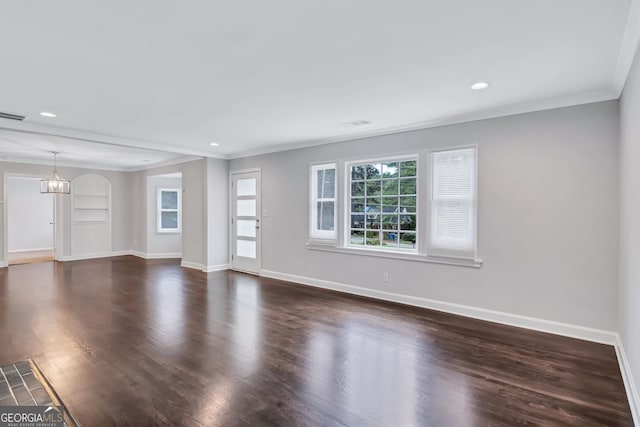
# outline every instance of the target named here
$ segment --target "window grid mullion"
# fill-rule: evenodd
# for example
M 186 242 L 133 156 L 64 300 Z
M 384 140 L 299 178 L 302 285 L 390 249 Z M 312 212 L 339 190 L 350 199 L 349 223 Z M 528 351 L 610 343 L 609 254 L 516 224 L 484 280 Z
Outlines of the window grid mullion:
M 418 197 L 415 190 L 402 195 L 401 184 L 405 183 L 410 186 L 417 187 L 417 173 L 410 176 L 401 176 L 400 162 L 417 162 L 418 158 L 386 162 L 356 163 L 348 165 L 349 178 L 347 187 L 348 193 L 347 201 L 349 205 L 348 216 L 349 224 L 345 228 L 348 232 L 346 243 L 350 245 L 353 232 L 358 231 L 363 233 L 363 243 L 354 243 L 368 246 L 368 234 L 378 233 L 376 246 L 384 248 L 385 234 L 394 234 L 396 241 L 388 245 L 392 248 L 405 249 L 401 248 L 400 241 L 401 232 L 417 235 L 417 206 L 410 211 L 402 212 L 402 196 L 407 196 L 415 199 Z M 392 164 L 397 168 L 397 173 L 390 172 L 395 176 L 385 177 L 385 165 Z M 402 230 L 401 221 L 403 217 L 410 222 L 410 226 L 415 226 L 416 230 Z M 391 180 L 394 180 L 395 194 L 386 194 L 385 183 L 388 189 Z M 361 215 L 364 223 L 358 228 L 354 227 L 354 219 Z M 369 177 L 367 172 L 374 168 L 379 171 L 376 177 Z M 363 212 L 357 212 L 353 210 L 354 203 L 363 206 Z M 363 175 L 361 179 L 353 179 L 358 173 Z M 393 222 L 384 222 L 393 214 Z M 378 187 L 375 194 L 370 191 L 373 187 Z M 357 184 L 362 182 L 363 188 L 359 190 Z M 356 196 L 358 190 L 362 191 L 361 196 Z M 389 212 L 385 212 L 385 206 L 389 208 Z M 393 199 L 394 208 L 390 203 Z

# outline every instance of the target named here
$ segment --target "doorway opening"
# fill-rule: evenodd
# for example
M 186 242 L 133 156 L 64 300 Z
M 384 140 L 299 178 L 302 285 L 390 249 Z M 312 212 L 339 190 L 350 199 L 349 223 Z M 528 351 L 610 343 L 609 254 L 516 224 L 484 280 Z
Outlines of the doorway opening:
M 55 196 L 51 194 L 40 194 L 40 178 L 23 176 L 8 176 L 6 188 L 7 216 L 7 231 L 8 264 L 12 265 L 53 261 L 55 244 L 54 222 L 55 216 Z

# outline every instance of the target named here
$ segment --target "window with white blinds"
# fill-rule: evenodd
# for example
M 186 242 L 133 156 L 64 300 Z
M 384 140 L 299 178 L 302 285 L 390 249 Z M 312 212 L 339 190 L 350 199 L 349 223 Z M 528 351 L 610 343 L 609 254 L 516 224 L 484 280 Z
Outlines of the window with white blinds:
M 476 209 L 477 175 L 476 171 L 477 157 L 477 148 L 467 148 L 430 152 L 431 177 L 430 220 L 428 246 L 428 255 L 468 258 L 474 258 L 476 251 Z
M 310 238 L 323 239 L 336 240 L 336 229 L 335 225 L 336 219 L 336 163 L 331 164 L 315 165 L 311 166 L 310 171 Z

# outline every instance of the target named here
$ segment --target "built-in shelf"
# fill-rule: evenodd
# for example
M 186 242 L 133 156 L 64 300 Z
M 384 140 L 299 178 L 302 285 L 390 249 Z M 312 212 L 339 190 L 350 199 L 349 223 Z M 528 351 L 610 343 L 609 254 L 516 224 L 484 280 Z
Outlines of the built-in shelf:
M 92 224 L 108 222 L 109 220 L 109 196 L 102 194 L 90 194 L 82 193 L 73 195 L 73 219 L 76 224 L 90 223 Z
M 71 184 L 71 196 L 70 201 L 71 217 L 71 255 L 76 256 L 84 256 L 88 254 L 110 253 L 112 249 L 112 191 L 111 184 L 105 177 L 98 174 L 84 174 L 75 178 Z

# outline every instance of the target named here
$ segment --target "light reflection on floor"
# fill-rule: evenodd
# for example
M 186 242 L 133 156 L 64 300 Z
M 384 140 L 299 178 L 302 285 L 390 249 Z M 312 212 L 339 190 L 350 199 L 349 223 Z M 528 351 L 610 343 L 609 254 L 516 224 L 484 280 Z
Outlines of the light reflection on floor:
M 446 420 L 456 420 L 457 425 L 472 425 L 471 410 L 473 395 L 462 375 L 452 378 L 451 373 L 447 373 L 448 387 L 442 387 L 442 393 L 456 393 L 455 399 L 441 394 L 439 390 L 420 389 L 420 378 L 415 377 L 417 373 L 434 377 L 443 374 L 438 372 L 429 373 L 431 360 L 428 339 L 417 343 L 415 337 L 421 335 L 418 327 L 407 322 L 401 322 L 407 329 L 406 334 L 400 334 L 396 331 L 385 327 L 381 318 L 374 325 L 370 316 L 365 313 L 353 313 L 344 318 L 342 326 L 335 335 L 330 330 L 316 329 L 309 331 L 307 354 L 309 362 L 309 380 L 306 384 L 306 395 L 317 404 L 321 403 L 329 411 L 351 414 L 351 422 L 355 425 L 374 422 L 379 425 L 414 426 L 422 423 L 417 417 L 419 405 L 426 406 L 437 405 L 448 400 L 461 403 Z M 331 400 L 319 401 L 331 395 Z M 376 408 L 373 414 L 370 408 Z
M 233 329 L 234 361 L 238 373 L 242 378 L 253 374 L 258 367 L 258 363 L 261 358 L 262 344 L 261 346 L 262 332 L 261 311 L 259 303 L 259 287 L 252 283 L 237 282 L 235 289 L 235 298 L 237 303 L 234 306 L 232 331 Z

